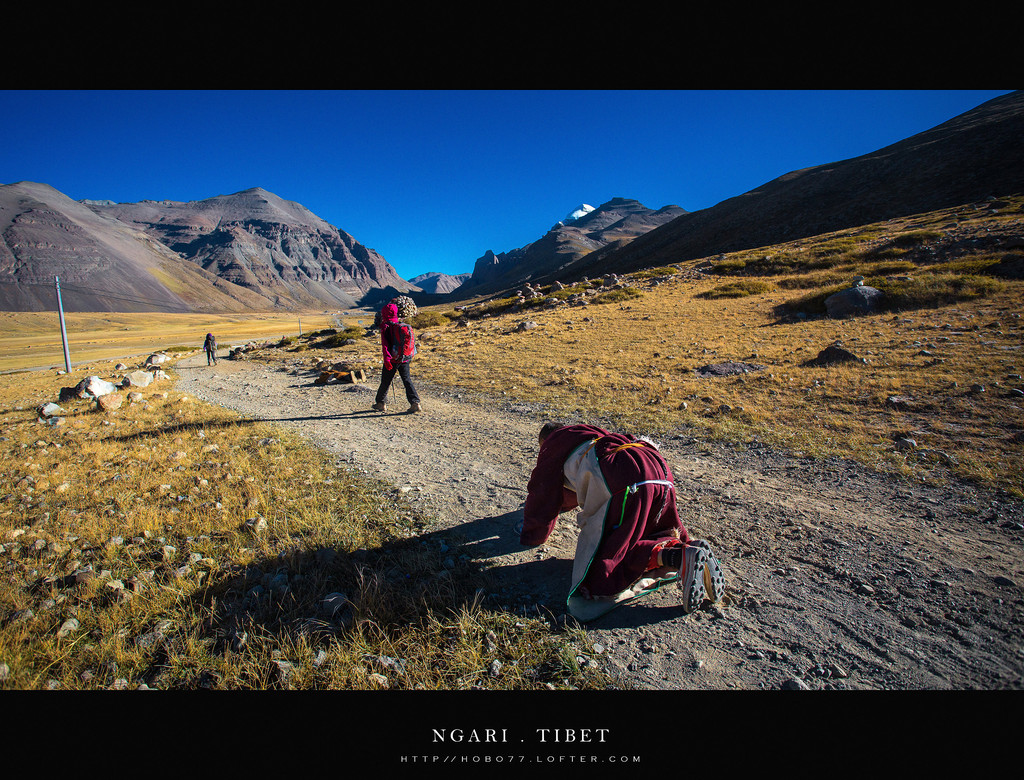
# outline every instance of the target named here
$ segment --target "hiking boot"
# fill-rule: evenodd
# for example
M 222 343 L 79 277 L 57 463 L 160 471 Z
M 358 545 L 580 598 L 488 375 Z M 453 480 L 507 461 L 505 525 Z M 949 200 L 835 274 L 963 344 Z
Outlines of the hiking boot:
M 372 405 L 372 409 L 379 412 L 386 412 L 386 404 L 383 402 L 377 402 Z
M 407 413 L 415 413 L 420 411 L 421 407 L 420 402 L 416 401 L 417 402 L 411 402 L 410 406 Z
M 700 607 L 707 594 L 705 587 L 705 571 L 710 555 L 704 547 L 694 544 L 685 546 L 682 556 L 682 564 L 679 569 L 678 586 L 682 592 L 684 612 L 689 613 Z
M 704 570 L 703 580 L 707 598 L 713 603 L 720 601 L 724 595 L 724 574 L 720 564 L 713 552 L 709 543 L 704 540 L 693 540 L 691 544 L 702 548 L 706 551 L 708 558 Z

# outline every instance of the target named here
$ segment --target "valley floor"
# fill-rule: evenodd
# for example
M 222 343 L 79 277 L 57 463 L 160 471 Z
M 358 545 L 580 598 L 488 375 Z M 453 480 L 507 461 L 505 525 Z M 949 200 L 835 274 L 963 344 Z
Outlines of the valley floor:
M 593 622 L 587 629 L 624 686 L 646 690 L 799 688 L 915 690 L 1024 689 L 1024 507 L 1019 501 L 956 484 L 940 489 L 878 474 L 850 462 L 793 457 L 766 448 L 740 449 L 704 442 L 683 432 L 659 443 L 676 476 L 681 512 L 693 536 L 710 539 L 727 573 L 726 599 L 716 607 L 684 615 L 676 589 L 664 589 Z M 419 385 L 425 406 L 420 414 L 406 414 L 399 381 L 386 415 L 370 411 L 378 377 L 357 385 L 315 385 L 316 372 L 227 359 L 212 368 L 198 355 L 177 363 L 178 390 L 253 418 L 280 422 L 352 466 L 397 486 L 435 524 L 423 533 L 425 543 L 440 538 L 487 569 L 491 584 L 484 606 L 563 617 L 576 529 L 570 514 L 563 517 L 549 542 L 540 549 L 522 549 L 514 532 L 536 455 L 536 434 L 545 419 L 541 408 L 527 403 L 473 398 L 456 388 Z

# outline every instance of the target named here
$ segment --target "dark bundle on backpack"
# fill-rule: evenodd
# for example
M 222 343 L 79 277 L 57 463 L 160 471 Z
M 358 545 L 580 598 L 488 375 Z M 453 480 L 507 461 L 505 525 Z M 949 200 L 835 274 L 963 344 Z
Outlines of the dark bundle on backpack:
M 407 319 L 413 317 L 418 313 L 418 309 L 414 301 L 408 296 L 399 296 L 389 301 L 397 307 L 399 319 Z
M 390 300 L 389 304 L 395 306 L 397 311 L 397 316 L 402 319 L 407 319 L 415 316 L 418 312 L 418 308 L 413 300 L 408 296 L 398 296 Z M 382 310 L 375 313 L 374 324 L 375 327 L 380 327 L 382 322 Z

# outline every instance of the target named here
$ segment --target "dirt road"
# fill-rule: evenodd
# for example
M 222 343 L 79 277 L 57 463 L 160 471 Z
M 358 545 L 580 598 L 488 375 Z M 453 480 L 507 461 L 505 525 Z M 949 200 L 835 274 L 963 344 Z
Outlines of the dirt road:
M 588 625 L 589 632 L 626 685 L 643 689 L 1018 689 L 1024 687 L 1024 506 L 1018 501 L 955 484 L 942 489 L 877 475 L 852 463 L 795 458 L 764 448 L 733 448 L 696 440 L 685 433 L 658 441 L 675 474 L 681 513 L 693 536 L 711 541 L 725 568 L 727 597 L 720 606 L 684 615 L 676 589 L 665 589 Z M 563 616 L 576 530 L 570 514 L 563 517 L 550 541 L 543 548 L 523 549 L 511 528 L 519 517 L 536 451 L 536 434 L 545 418 L 542 408 L 525 402 L 485 401 L 421 383 L 423 412 L 405 415 L 406 402 L 394 400 L 386 415 L 369 411 L 377 383 L 315 386 L 316 373 L 283 363 L 222 360 L 213 368 L 200 355 L 177 363 L 179 391 L 260 419 L 284 424 L 354 466 L 394 484 L 438 523 L 428 534 L 456 533 L 464 540 L 461 551 L 487 567 L 492 583 L 487 604 Z

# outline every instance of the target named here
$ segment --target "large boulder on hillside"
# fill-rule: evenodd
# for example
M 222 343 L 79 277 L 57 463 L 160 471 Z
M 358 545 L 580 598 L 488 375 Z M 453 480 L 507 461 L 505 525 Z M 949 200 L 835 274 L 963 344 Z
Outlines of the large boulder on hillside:
M 87 397 L 96 398 L 116 392 L 117 387 L 112 383 L 104 380 L 97 376 L 89 376 L 82 380 L 75 388 L 78 397 L 83 398 Z
M 147 387 L 154 379 L 154 374 L 148 371 L 138 370 L 127 374 L 122 381 L 122 387 Z
M 816 358 L 809 360 L 804 364 L 808 366 L 829 366 L 844 363 L 853 363 L 866 364 L 867 360 L 836 344 L 831 345 L 820 351 Z
M 121 407 L 124 399 L 122 395 L 115 393 L 111 393 L 102 395 L 96 399 L 97 405 L 99 409 L 105 412 L 110 412 L 115 411 Z
M 56 417 L 64 413 L 64 409 L 57 404 L 51 402 L 42 405 L 37 408 L 37 411 L 41 417 L 45 418 Z
M 876 310 L 884 297 L 884 293 L 876 288 L 860 284 L 857 284 L 826 298 L 825 305 L 828 316 L 832 318 L 842 318 L 867 314 Z

